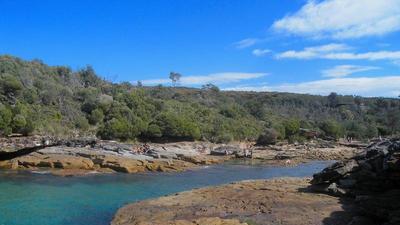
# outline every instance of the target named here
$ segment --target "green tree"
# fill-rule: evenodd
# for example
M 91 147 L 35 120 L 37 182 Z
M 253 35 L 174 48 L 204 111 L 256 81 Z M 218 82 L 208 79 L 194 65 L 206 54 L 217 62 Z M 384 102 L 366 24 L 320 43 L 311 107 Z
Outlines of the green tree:
M 327 98 L 328 98 L 328 105 L 333 108 L 337 106 L 339 102 L 337 93 L 333 92 L 329 94 Z
M 18 96 L 21 92 L 23 88 L 23 86 L 19 79 L 16 78 L 16 77 L 9 74 L 4 74 L 1 78 L 0 82 L 2 91 L 3 91 L 3 94 L 10 96 Z
M 300 121 L 296 119 L 290 119 L 284 122 L 285 132 L 286 138 L 288 138 L 292 136 L 294 136 L 298 134 L 300 129 Z
M 180 73 L 172 72 L 170 72 L 169 77 L 171 79 L 173 86 L 177 86 L 176 85 L 179 81 L 182 76 Z
M 7 135 L 11 133 L 12 131 L 11 125 L 10 124 L 12 120 L 12 112 L 9 108 L 4 105 L 0 103 L 0 135 Z
M 88 119 L 90 124 L 93 125 L 95 125 L 103 121 L 104 119 L 104 114 L 102 110 L 100 109 L 94 109 L 96 110 L 92 110 L 90 114 Z
M 75 120 L 75 126 L 76 128 L 84 131 L 88 130 L 90 126 L 89 127 L 89 123 L 88 121 L 85 117 L 81 116 L 78 116 Z
M 324 130 L 325 135 L 332 137 L 336 139 L 338 139 L 342 134 L 342 128 L 337 122 L 330 120 L 329 120 L 321 123 L 320 128 L 323 132 Z
M 12 128 L 13 132 L 19 132 L 19 133 L 23 131 L 23 130 L 27 124 L 27 122 L 24 116 L 20 114 L 18 114 L 14 116 L 12 124 L 13 127 Z
M 159 126 L 155 124 L 150 124 L 148 128 L 146 136 L 152 138 L 158 138 L 162 137 L 162 132 Z

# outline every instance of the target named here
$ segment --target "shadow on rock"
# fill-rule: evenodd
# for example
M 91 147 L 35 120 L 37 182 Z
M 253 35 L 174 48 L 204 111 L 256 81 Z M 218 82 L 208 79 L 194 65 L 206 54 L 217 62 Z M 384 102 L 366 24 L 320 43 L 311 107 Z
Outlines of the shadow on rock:
M 314 191 L 340 197 L 341 204 L 343 205 L 343 212 L 334 212 L 328 218 L 324 219 L 324 224 L 365 225 L 383 225 L 400 225 L 400 139 L 393 139 L 391 140 L 375 143 L 367 147 L 363 153 L 343 162 L 338 162 L 318 173 L 314 175 L 310 189 Z M 352 214 L 353 218 L 348 223 L 334 223 L 341 217 L 348 214 Z

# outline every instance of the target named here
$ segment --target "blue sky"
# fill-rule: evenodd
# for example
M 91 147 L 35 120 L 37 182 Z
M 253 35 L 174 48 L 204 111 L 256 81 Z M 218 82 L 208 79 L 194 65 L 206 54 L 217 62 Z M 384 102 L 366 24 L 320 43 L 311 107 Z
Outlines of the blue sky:
M 135 82 L 139 80 L 148 85 L 169 85 L 168 75 L 171 70 L 182 74 L 181 85 L 198 87 L 206 83 L 213 83 L 227 90 L 284 91 L 301 93 L 324 94 L 334 91 L 343 94 L 351 94 L 367 96 L 386 96 L 397 97 L 400 93 L 400 0 L 365 0 L 361 1 L 347 0 L 250 0 L 142 0 L 128 1 L 80 0 L 59 1 L 41 0 L 24 1 L 18 0 L 0 0 L 0 54 L 11 54 L 28 60 L 38 58 L 51 65 L 67 65 L 76 70 L 90 63 L 101 76 L 116 82 L 125 81 Z

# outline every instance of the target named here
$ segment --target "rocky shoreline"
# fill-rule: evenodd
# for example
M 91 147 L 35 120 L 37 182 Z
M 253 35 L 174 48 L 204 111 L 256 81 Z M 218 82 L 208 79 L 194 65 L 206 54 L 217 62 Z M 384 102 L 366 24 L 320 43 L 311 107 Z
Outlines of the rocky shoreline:
M 152 143 L 148 144 L 144 143 L 129 144 L 112 141 L 105 141 L 93 139 L 58 140 L 40 137 L 23 137 L 11 139 L 4 138 L 0 140 L 0 154 L 11 153 L 19 148 L 34 148 L 44 143 L 56 146 L 50 146 L 10 159 L 0 161 L 0 169 L 25 170 L 35 171 L 40 170 L 47 170 L 56 175 L 66 176 L 83 175 L 94 172 L 104 173 L 109 172 L 135 173 L 142 172 L 169 172 L 182 171 L 200 166 L 218 163 L 235 158 L 244 158 L 244 152 L 251 152 L 252 159 L 267 165 L 292 165 L 313 160 L 340 160 L 349 158 L 359 151 L 359 149 L 340 146 L 320 141 L 311 142 L 306 144 L 283 144 L 271 146 L 253 146 L 246 143 L 216 144 L 205 142 Z
M 0 169 L 27 170 L 33 171 L 46 169 L 56 175 L 68 176 L 75 175 L 83 175 L 94 171 L 103 173 L 106 172 L 113 172 L 134 173 L 151 171 L 164 172 L 170 172 L 181 171 L 203 165 L 207 165 L 221 162 L 227 159 L 226 157 L 217 157 L 199 153 L 194 149 L 198 148 L 197 143 L 187 143 L 161 145 L 152 145 L 146 154 L 137 152 L 134 150 L 140 146 L 137 144 L 126 144 L 110 141 L 98 141 L 94 142 L 86 141 L 71 141 L 58 146 L 47 147 L 28 154 L 8 160 L 0 161 Z M 24 146 L 30 146 L 26 142 Z
M 352 211 L 347 211 L 339 217 L 327 220 L 333 212 L 344 211 L 341 201 L 338 197 L 312 193 L 308 186 L 311 179 L 283 178 L 284 179 L 245 181 L 214 187 L 202 188 L 156 199 L 143 201 L 125 206 L 117 212 L 111 224 L 116 225 L 220 225 L 286 225 L 312 225 L 316 224 L 333 225 L 346 224 L 351 221 Z
M 378 224 L 391 225 L 400 224 L 400 139 L 394 139 L 375 143 L 367 147 L 366 151 L 348 160 L 338 162 L 320 172 L 314 175 L 312 182 L 312 188 L 316 191 L 343 198 L 349 197 L 354 199 L 357 208 L 357 212 L 352 224 Z
M 161 225 L 206 225 L 213 224 L 237 225 L 241 224 L 254 225 L 389 225 L 400 225 L 400 139 L 392 139 L 371 144 L 357 155 L 351 158 L 338 162 L 314 175 L 313 179 L 302 179 L 286 178 L 271 180 L 244 181 L 225 185 L 198 189 L 156 199 L 143 201 L 127 205 L 117 211 L 111 225 L 146 225 L 150 224 Z

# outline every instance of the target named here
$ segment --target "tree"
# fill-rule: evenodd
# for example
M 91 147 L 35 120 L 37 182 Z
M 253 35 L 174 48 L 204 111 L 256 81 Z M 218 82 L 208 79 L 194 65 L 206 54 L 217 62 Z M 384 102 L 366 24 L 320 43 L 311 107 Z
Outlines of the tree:
M 324 131 L 326 136 L 332 137 L 336 139 L 340 137 L 342 133 L 342 129 L 341 127 L 336 121 L 328 120 L 329 121 L 324 121 L 320 126 L 321 130 Z
M 179 81 L 182 76 L 180 73 L 172 72 L 170 72 L 169 78 L 171 79 L 173 87 L 174 85 L 174 88 Z
M 3 94 L 12 97 L 18 96 L 21 92 L 23 88 L 22 84 L 19 79 L 16 78 L 16 77 L 9 74 L 5 74 L 0 80 L 1 88 L 3 90 Z
M 89 122 L 90 124 L 95 125 L 103 121 L 104 118 L 104 114 L 102 110 L 100 109 L 96 109 L 92 111 L 91 112 L 89 118 Z
M 300 129 L 300 124 L 299 120 L 295 119 L 292 119 L 285 121 L 284 125 L 285 129 L 286 138 L 288 138 L 290 137 L 298 134 Z
M 75 127 L 81 130 L 85 131 L 89 129 L 89 125 L 88 121 L 85 117 L 81 116 L 78 116 L 75 120 Z
M 0 103 L 0 135 L 7 135 L 11 133 L 12 131 L 10 124 L 12 120 L 12 112 L 9 108 L 4 105 Z
M 171 112 L 165 112 L 158 115 L 155 120 L 153 124 L 155 124 L 159 127 L 162 132 L 162 136 L 176 139 L 180 139 L 184 140 L 187 139 L 192 140 L 196 140 L 201 138 L 201 133 L 199 127 L 195 122 L 191 121 L 184 116 Z
M 203 84 L 202 89 L 206 91 L 218 92 L 221 90 L 218 88 L 219 87 L 211 83 L 209 83 L 204 85 Z
M 339 101 L 338 102 L 338 97 L 337 93 L 333 92 L 329 94 L 328 97 L 328 105 L 333 108 L 334 108 L 338 105 Z
M 159 126 L 155 124 L 151 124 L 151 126 L 150 124 L 146 133 L 146 136 L 152 138 L 158 138 L 162 137 L 162 132 Z
M 101 82 L 101 80 L 96 74 L 92 66 L 88 65 L 83 69 L 78 72 L 80 77 L 81 81 L 85 88 L 90 87 L 90 86 L 94 87 L 98 86 Z
M 400 110 L 392 109 L 387 113 L 387 127 L 390 129 L 391 133 L 391 134 L 395 134 L 396 132 L 400 131 Z
M 20 114 L 18 114 L 14 116 L 12 125 L 13 127 L 13 132 L 16 132 L 20 133 L 23 129 L 26 126 L 27 122 L 24 116 Z
M 99 131 L 98 135 L 105 139 L 112 139 L 129 140 L 133 140 L 140 135 L 143 130 L 144 132 L 145 126 L 143 122 L 140 118 L 135 117 L 132 122 L 131 120 L 130 122 L 127 118 L 123 118 L 122 117 L 118 118 L 113 118 L 105 123 L 101 128 Z

